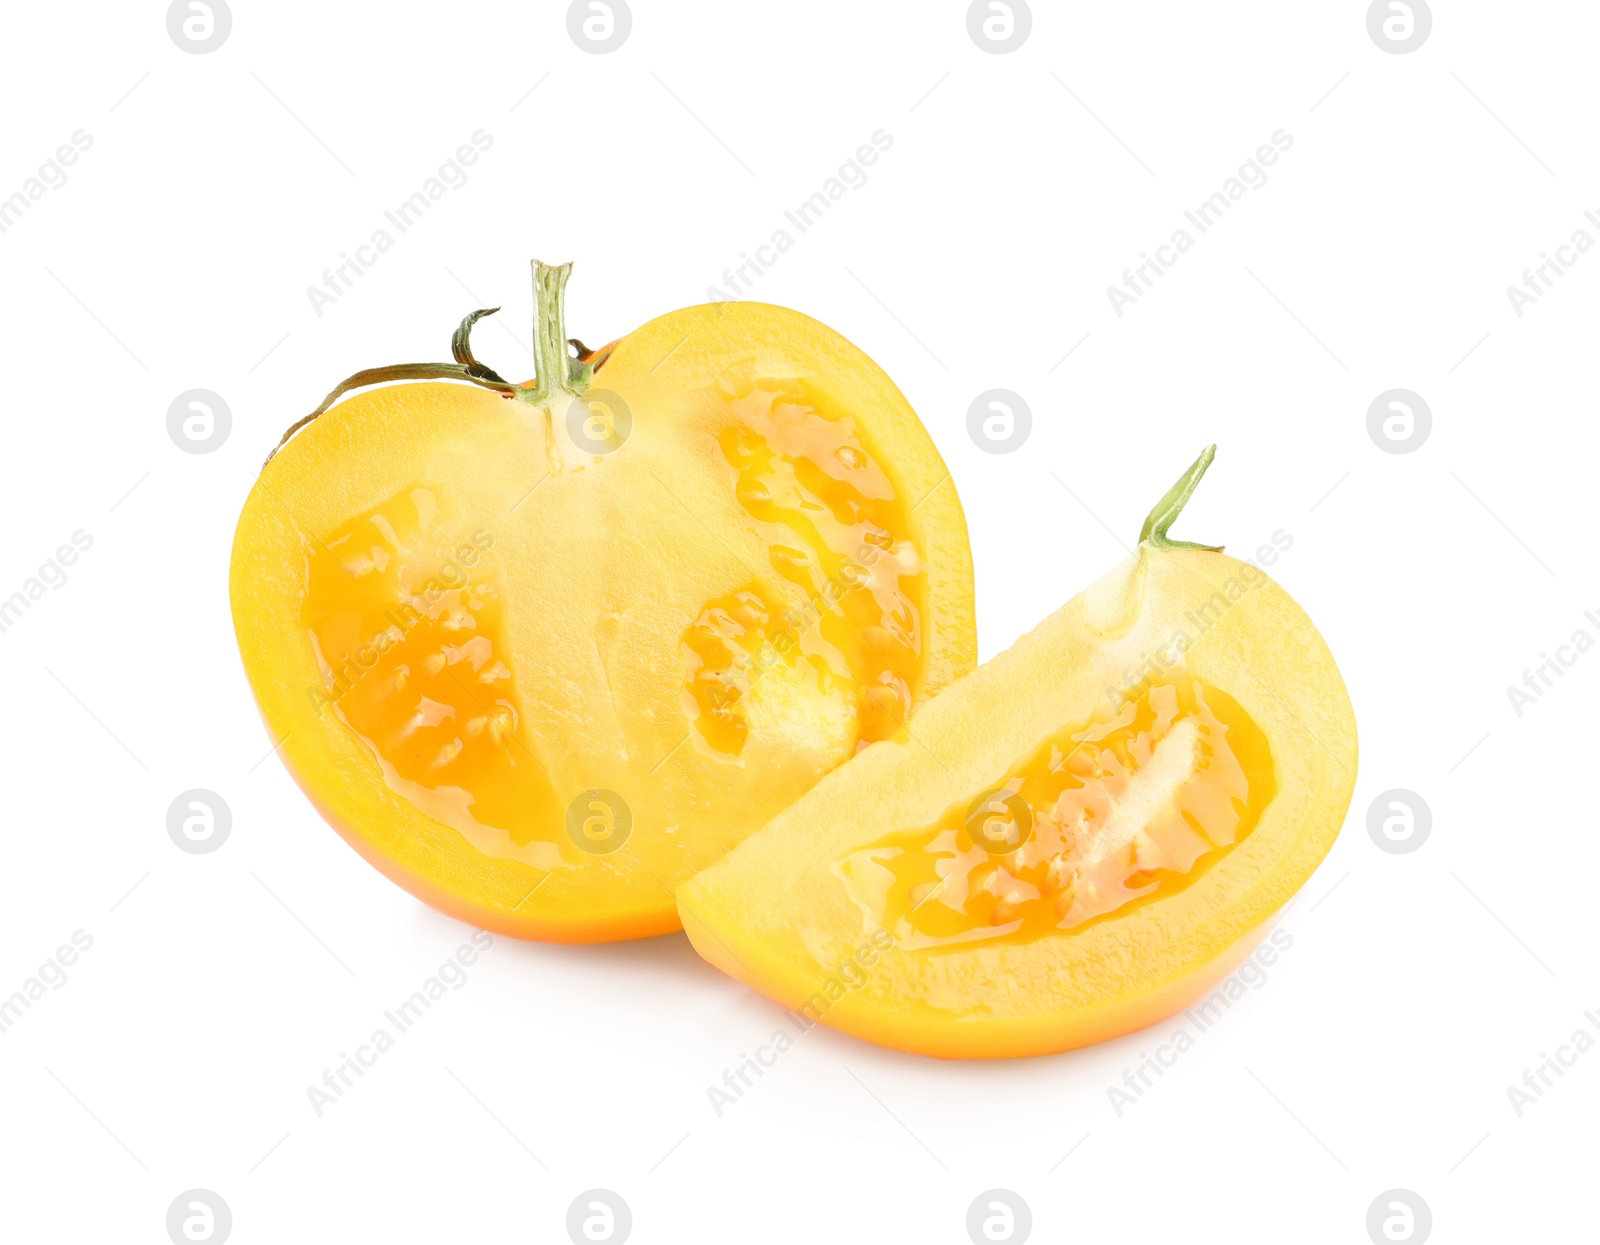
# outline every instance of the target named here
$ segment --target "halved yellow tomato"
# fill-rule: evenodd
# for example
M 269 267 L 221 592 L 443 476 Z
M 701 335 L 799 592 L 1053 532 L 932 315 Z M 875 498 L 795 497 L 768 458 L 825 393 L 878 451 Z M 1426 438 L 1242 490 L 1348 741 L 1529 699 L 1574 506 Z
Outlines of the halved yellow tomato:
M 1206 547 L 1170 540 L 1166 533 L 1212 459 L 1209 448 L 1150 514 L 1134 555 L 998 657 L 949 686 L 914 716 L 905 735 L 867 748 L 677 893 L 684 925 L 697 950 L 713 964 L 815 1020 L 886 1046 L 946 1057 L 1018 1056 L 1060 1051 L 1140 1028 L 1182 1009 L 1239 965 L 1330 848 L 1349 804 L 1358 762 L 1354 716 L 1336 665 L 1309 618 L 1260 568 Z
M 631 938 L 678 928 L 673 890 L 864 745 L 895 735 L 918 702 L 974 665 L 971 565 L 963 514 L 947 469 L 906 399 L 866 355 L 825 326 L 786 308 L 748 303 L 693 307 L 662 316 L 600 351 L 568 352 L 561 303 L 569 268 L 536 264 L 538 381 L 513 386 L 472 357 L 469 315 L 454 339 L 456 362 L 374 369 L 351 378 L 285 437 L 246 501 L 234 542 L 231 589 L 236 632 L 251 684 L 284 763 L 329 822 L 374 865 L 427 901 L 461 918 L 513 936 L 579 941 Z

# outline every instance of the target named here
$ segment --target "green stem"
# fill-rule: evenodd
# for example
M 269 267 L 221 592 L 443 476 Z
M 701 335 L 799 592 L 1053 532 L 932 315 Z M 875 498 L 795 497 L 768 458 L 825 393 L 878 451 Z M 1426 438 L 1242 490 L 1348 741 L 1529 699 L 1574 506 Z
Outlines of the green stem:
M 298 431 L 323 414 L 348 392 L 359 388 L 402 380 L 454 379 L 468 381 L 511 398 L 518 393 L 517 388 L 475 362 L 471 365 L 435 363 L 403 364 L 367 369 L 346 379 L 333 389 L 313 412 L 290 426 L 264 461 L 263 468 Z M 485 313 L 479 312 L 468 318 L 468 322 Z
M 472 356 L 470 337 L 474 324 L 499 308 L 476 310 L 463 319 L 452 338 L 452 353 L 456 363 L 410 363 L 367 369 L 341 382 L 311 414 L 292 424 L 266 459 L 267 463 L 301 429 L 324 413 L 346 394 L 359 388 L 396 381 L 447 379 L 467 381 L 507 396 L 546 406 L 558 393 L 576 397 L 588 389 L 596 369 L 609 355 L 609 349 L 602 350 L 586 364 L 569 356 L 564 324 L 564 289 L 571 272 L 571 263 L 553 266 L 534 260 L 533 267 L 537 306 L 534 330 L 537 376 L 532 386 L 515 386 Z
M 1216 448 L 1214 444 L 1205 448 L 1197 459 L 1160 500 L 1146 518 L 1140 536 L 1140 543 L 1148 542 L 1157 549 L 1194 549 L 1210 551 L 1221 551 L 1223 547 L 1169 539 L 1167 533 L 1191 497 L 1214 458 Z
M 536 363 L 536 382 L 532 388 L 524 387 L 518 394 L 523 400 L 537 404 L 546 404 L 559 393 L 577 396 L 587 389 L 593 374 L 592 365 L 580 363 L 569 355 L 564 322 L 564 291 L 571 272 L 571 263 L 552 266 L 535 259 L 532 263 L 536 302 L 534 340 Z
M 452 337 L 452 354 L 457 363 L 465 367 L 471 377 L 497 385 L 508 384 L 496 372 L 479 362 L 472 353 L 470 339 L 472 329 L 481 318 L 498 313 L 500 307 L 476 310 L 464 318 Z

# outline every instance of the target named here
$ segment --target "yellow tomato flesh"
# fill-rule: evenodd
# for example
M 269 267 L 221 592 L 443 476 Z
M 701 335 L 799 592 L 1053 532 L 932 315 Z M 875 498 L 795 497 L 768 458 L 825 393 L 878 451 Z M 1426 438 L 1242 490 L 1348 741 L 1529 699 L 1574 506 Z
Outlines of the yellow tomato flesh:
M 439 908 L 503 933 L 589 942 L 677 929 L 674 888 L 739 840 L 746 816 L 770 817 L 864 744 L 893 736 L 915 705 L 974 663 L 971 575 L 964 520 L 944 463 L 903 397 L 867 357 L 819 323 L 781 308 L 742 304 L 673 312 L 617 342 L 581 405 L 507 398 L 470 386 L 429 382 L 367 390 L 330 407 L 269 461 L 243 512 L 235 542 L 232 589 L 236 630 L 252 686 L 286 765 L 332 824 L 377 867 Z M 590 427 L 618 408 L 631 413 L 632 433 L 608 446 Z

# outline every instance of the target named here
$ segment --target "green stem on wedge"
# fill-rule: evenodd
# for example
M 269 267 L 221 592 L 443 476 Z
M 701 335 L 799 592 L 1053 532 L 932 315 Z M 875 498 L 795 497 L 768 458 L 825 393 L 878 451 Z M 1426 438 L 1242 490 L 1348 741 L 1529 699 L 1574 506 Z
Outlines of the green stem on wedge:
M 572 269 L 570 263 L 552 266 L 535 260 L 533 266 L 536 301 L 534 340 L 537 373 L 534 385 L 518 386 L 507 381 L 474 357 L 469 339 L 477 321 L 500 308 L 478 309 L 464 318 L 452 336 L 451 347 L 455 363 L 408 363 L 365 369 L 341 381 L 312 413 L 291 425 L 264 461 L 263 468 L 294 435 L 353 390 L 396 381 L 455 380 L 473 383 L 508 397 L 546 406 L 557 394 L 580 395 L 589 387 L 595 371 L 610 353 L 606 349 L 586 363 L 570 357 L 564 326 L 564 289 Z
M 1140 536 L 1140 543 L 1148 542 L 1157 549 L 1193 549 L 1220 552 L 1223 547 L 1169 539 L 1167 533 L 1191 497 L 1214 458 L 1216 448 L 1214 444 L 1205 448 L 1197 459 L 1159 501 L 1146 518 Z

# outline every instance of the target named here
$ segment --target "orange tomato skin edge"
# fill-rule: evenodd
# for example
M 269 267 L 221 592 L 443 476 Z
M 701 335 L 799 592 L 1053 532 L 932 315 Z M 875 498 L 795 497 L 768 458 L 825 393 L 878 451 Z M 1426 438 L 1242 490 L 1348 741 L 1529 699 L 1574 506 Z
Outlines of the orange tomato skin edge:
M 1238 969 L 1256 950 L 1276 924 L 1281 908 L 1206 964 L 1145 993 L 1121 999 L 1075 1014 L 1046 1019 L 1029 1017 L 1000 1028 L 991 1026 L 964 1036 L 944 1024 L 921 1029 L 908 1017 L 888 1025 L 881 1011 L 860 1024 L 852 1023 L 847 1009 L 833 1008 L 819 1022 L 885 1048 L 945 1059 L 1017 1058 L 1053 1054 L 1083 1047 L 1143 1029 L 1181 1013 Z M 698 953 L 715 967 L 760 991 L 761 987 L 686 905 L 680 908 L 683 927 Z
M 285 758 L 285 767 L 321 817 L 359 855 L 391 881 L 435 909 L 474 928 L 517 939 L 568 944 L 584 944 L 650 937 L 677 931 L 681 926 L 674 907 L 619 919 L 614 913 L 599 913 L 589 919 L 553 921 L 532 916 L 517 917 L 465 899 L 405 867 L 349 826 Z

